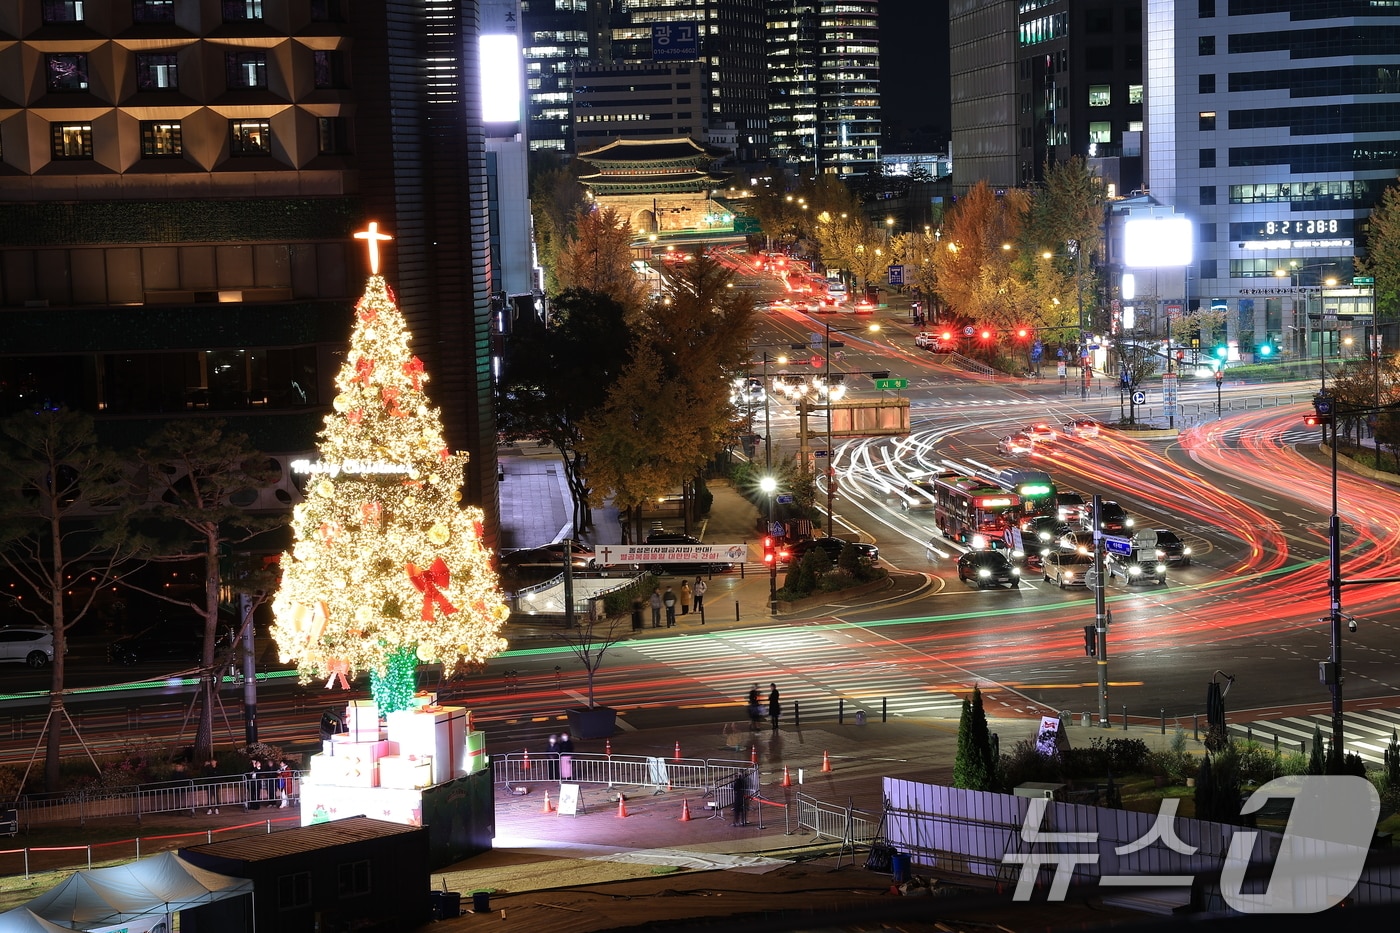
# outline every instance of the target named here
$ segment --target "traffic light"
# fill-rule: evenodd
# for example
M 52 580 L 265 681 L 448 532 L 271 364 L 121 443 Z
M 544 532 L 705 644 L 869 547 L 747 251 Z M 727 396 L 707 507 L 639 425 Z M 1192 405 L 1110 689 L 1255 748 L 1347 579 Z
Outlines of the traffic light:
M 991 330 L 983 329 L 980 334 L 982 340 L 988 340 L 992 338 L 992 334 Z
M 1214 377 L 1217 388 L 1221 386 L 1223 382 L 1223 370 L 1217 369 L 1214 374 Z
M 1086 625 L 1083 627 L 1085 646 L 1085 652 L 1086 656 L 1092 657 L 1096 656 L 1097 642 L 1097 633 L 1094 625 Z
M 1216 358 L 1223 360 L 1228 356 L 1228 347 L 1224 344 L 1217 344 L 1214 349 L 1213 353 Z
M 1263 358 L 1268 358 L 1273 354 L 1274 350 L 1273 346 L 1270 343 L 1266 342 L 1258 346 L 1257 350 L 1260 357 Z
M 943 331 L 940 336 L 941 341 L 945 342 L 950 342 L 953 336 L 951 331 Z
M 1029 337 L 1031 333 L 1028 328 L 1019 328 L 1016 333 L 1019 339 L 1025 339 Z
M 1319 418 L 1314 414 L 1307 414 L 1304 418 L 1304 425 L 1310 427 L 1317 427 L 1319 424 Z
M 763 560 L 765 564 L 773 565 L 776 561 L 776 552 L 774 538 L 770 536 L 766 536 L 763 540 Z
M 1318 395 L 1314 398 L 1313 403 L 1315 415 L 1318 424 L 1325 425 L 1329 425 L 1333 423 L 1333 401 L 1331 397 Z

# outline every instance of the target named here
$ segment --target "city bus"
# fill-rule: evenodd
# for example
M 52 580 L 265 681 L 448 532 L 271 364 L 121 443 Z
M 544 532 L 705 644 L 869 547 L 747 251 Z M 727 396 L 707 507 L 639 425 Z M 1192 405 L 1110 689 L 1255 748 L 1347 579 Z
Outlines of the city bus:
M 1001 471 L 997 476 L 997 485 L 1012 491 L 1019 496 L 1021 504 L 1020 520 L 1023 522 L 1042 516 L 1056 516 L 1058 511 L 1057 489 L 1050 475 L 1046 471 L 1015 468 L 1009 468 Z
M 992 542 L 1003 540 L 1007 528 L 1016 521 L 1021 505 L 1019 496 L 982 478 L 945 472 L 934 479 L 935 525 L 945 537 L 978 548 L 991 546 Z

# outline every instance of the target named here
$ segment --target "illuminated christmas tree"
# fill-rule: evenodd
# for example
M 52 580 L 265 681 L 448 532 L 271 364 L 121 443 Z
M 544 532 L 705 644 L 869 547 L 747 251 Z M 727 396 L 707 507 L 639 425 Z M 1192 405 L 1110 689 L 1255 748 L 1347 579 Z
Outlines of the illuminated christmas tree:
M 409 351 L 410 335 L 390 289 L 378 272 L 378 240 L 387 239 L 373 224 L 356 238 L 369 240 L 372 272 L 356 310 L 349 351 L 336 380 L 337 393 L 318 439 L 319 460 L 293 463 L 293 471 L 307 474 L 305 500 L 293 509 L 294 546 L 282 558 L 282 582 L 274 603 L 274 636 L 283 662 L 296 662 L 303 683 L 322 679 L 348 688 L 348 679 L 368 671 L 381 713 L 408 707 L 419 661 L 441 663 L 447 669 L 495 656 L 506 647 L 500 632 L 508 614 L 482 538 L 482 511 L 459 503 L 467 454 L 446 448 L 439 409 L 430 406 L 424 388 L 429 378 L 421 361 Z

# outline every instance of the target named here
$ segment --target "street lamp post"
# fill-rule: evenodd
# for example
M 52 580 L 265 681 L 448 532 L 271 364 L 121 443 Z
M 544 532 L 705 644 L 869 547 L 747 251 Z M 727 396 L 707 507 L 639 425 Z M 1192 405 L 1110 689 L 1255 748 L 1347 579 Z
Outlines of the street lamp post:
M 777 480 L 770 474 L 763 477 L 760 482 L 760 488 L 768 496 L 768 532 L 771 536 L 775 518 L 775 498 L 777 486 Z M 776 615 L 777 609 L 777 550 L 776 545 L 765 554 L 765 558 L 769 564 L 770 584 L 770 611 Z

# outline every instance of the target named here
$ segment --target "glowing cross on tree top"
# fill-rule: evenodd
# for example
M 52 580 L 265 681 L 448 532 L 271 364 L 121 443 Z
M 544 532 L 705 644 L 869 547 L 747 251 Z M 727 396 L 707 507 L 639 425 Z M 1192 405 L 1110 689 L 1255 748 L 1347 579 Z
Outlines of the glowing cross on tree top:
M 354 238 L 367 241 L 371 274 L 378 274 L 379 254 L 378 246 L 379 242 L 392 240 L 393 236 L 379 232 L 377 222 L 369 222 L 367 230 L 354 233 Z

